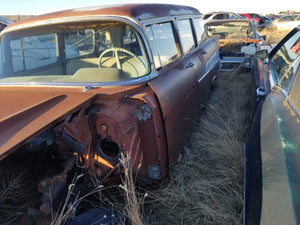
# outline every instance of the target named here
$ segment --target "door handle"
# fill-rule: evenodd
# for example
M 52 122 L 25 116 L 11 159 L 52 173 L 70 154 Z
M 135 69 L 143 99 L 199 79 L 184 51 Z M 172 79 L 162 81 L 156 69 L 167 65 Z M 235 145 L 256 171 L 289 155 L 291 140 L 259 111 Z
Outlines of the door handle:
M 192 62 L 188 63 L 188 65 L 184 68 L 189 68 L 194 66 L 194 64 L 195 63 Z
M 205 55 L 209 52 L 204 50 L 202 53 L 202 55 Z

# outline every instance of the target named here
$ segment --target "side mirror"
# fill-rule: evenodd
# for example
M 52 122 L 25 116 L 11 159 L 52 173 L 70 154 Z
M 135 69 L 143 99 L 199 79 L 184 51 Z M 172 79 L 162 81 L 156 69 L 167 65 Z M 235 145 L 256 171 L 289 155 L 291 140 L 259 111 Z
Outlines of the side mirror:
M 255 52 L 255 58 L 258 59 L 263 59 L 268 57 L 268 51 L 265 49 L 261 50 L 259 50 Z

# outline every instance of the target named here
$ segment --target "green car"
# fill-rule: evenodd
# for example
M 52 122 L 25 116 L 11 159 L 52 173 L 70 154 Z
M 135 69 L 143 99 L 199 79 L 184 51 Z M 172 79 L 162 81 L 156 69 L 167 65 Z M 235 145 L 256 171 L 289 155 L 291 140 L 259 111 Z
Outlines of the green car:
M 254 66 L 256 93 L 256 102 L 257 104 L 253 119 L 253 123 L 250 137 L 248 141 L 245 145 L 245 190 L 244 195 L 245 201 L 244 224 L 283 224 L 287 225 L 292 224 L 300 224 L 300 68 L 300 26 L 298 26 L 283 38 L 272 51 L 262 50 L 257 51 L 255 55 Z

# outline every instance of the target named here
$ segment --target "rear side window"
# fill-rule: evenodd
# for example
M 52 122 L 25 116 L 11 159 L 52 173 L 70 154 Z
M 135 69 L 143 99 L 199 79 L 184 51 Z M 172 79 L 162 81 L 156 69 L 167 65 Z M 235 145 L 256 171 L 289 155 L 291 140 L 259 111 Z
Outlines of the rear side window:
M 182 48 L 184 54 L 188 53 L 191 49 L 195 48 L 195 42 L 193 36 L 191 25 L 191 23 L 189 19 L 184 19 L 186 20 L 179 20 L 177 21 L 178 29 L 179 36 Z
M 200 18 L 196 18 L 198 19 L 193 19 L 194 30 L 195 30 L 197 40 L 198 44 L 202 41 L 204 29 L 204 23 L 202 19 Z
M 166 23 L 154 24 L 146 27 L 147 35 L 150 42 L 150 44 L 152 51 L 156 68 L 160 68 L 177 59 L 179 56 L 176 45 L 173 28 L 171 22 L 164 22 Z
M 237 19 L 239 18 L 235 15 L 230 13 L 228 15 L 228 19 Z

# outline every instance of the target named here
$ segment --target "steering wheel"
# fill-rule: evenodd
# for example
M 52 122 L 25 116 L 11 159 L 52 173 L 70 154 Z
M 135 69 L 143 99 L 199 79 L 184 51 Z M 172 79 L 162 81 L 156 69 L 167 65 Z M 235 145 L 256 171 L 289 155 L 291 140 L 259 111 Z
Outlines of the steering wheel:
M 144 68 L 146 69 L 146 65 L 144 63 L 138 56 L 131 52 L 123 48 L 113 47 L 108 49 L 103 52 L 102 53 L 99 57 L 99 63 L 98 63 L 100 68 L 102 67 L 101 65 L 101 61 L 104 55 L 108 53 L 109 52 L 114 52 L 114 53 L 116 60 L 117 68 L 121 70 L 122 70 L 122 68 L 119 57 L 118 52 L 123 52 L 131 56 L 135 59 L 140 63 L 141 63 Z

